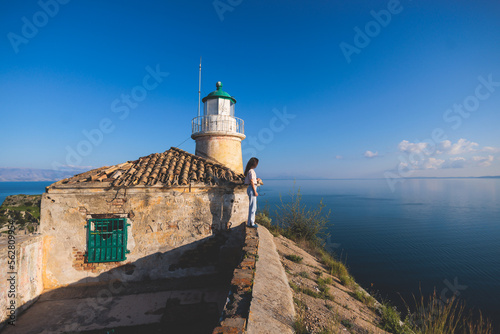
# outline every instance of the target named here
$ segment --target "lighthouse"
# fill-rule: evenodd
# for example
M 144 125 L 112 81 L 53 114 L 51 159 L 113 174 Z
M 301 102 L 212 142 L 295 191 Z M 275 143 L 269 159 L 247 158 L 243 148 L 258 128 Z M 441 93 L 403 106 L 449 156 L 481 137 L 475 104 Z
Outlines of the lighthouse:
M 245 138 L 244 131 L 244 123 L 242 119 L 235 117 L 235 109 L 236 99 L 223 90 L 221 81 L 216 83 L 216 90 L 210 93 L 202 99 L 204 105 L 203 110 L 203 115 L 196 117 L 192 120 L 192 133 L 191 137 L 196 141 L 196 149 L 195 154 L 218 163 L 222 164 L 239 173 L 243 173 L 241 142 Z

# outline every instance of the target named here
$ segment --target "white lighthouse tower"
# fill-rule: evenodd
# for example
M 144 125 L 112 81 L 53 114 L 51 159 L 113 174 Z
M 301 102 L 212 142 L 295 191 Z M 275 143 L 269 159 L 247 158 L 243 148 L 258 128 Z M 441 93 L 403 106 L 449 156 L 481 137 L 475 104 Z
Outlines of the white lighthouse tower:
M 245 138 L 244 131 L 244 121 L 234 116 L 236 100 L 226 92 L 222 90 L 222 84 L 219 80 L 216 84 L 217 89 L 202 99 L 204 106 L 203 115 L 192 119 L 192 137 L 196 142 L 196 150 L 195 154 L 226 166 L 239 173 L 243 173 L 241 142 Z

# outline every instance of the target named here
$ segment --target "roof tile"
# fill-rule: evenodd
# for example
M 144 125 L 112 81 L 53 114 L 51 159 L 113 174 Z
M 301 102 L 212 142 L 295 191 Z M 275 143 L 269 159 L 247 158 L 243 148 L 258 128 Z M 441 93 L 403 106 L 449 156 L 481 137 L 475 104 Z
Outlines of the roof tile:
M 109 167 L 102 167 L 59 181 L 53 185 L 69 184 L 95 184 L 106 182 L 115 188 L 131 187 L 136 186 L 152 186 L 156 185 L 165 186 L 186 186 L 192 184 L 219 185 L 225 183 L 231 183 L 242 184 L 244 179 L 243 174 L 237 174 L 226 166 L 216 163 L 174 147 L 162 153 L 156 153 L 131 161 Z

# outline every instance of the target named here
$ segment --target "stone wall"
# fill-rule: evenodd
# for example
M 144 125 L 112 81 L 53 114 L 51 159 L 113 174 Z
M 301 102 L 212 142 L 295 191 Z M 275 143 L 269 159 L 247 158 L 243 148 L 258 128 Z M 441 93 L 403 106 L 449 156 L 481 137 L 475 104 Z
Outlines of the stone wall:
M 174 263 L 182 253 L 195 247 L 199 241 L 211 235 L 214 231 L 234 227 L 246 221 L 248 210 L 248 198 L 244 187 L 182 187 L 174 188 L 152 187 L 137 187 L 121 189 L 106 189 L 98 186 L 72 187 L 50 187 L 42 197 L 41 214 L 41 231 L 44 238 L 44 259 L 46 267 L 43 277 L 45 288 L 53 288 L 74 283 L 85 283 L 115 279 L 136 281 L 207 273 L 198 269 L 171 269 L 170 264 Z M 127 261 L 94 264 L 86 262 L 87 238 L 86 224 L 88 219 L 103 214 L 112 214 L 116 217 L 128 218 L 128 247 Z
M 221 317 L 221 321 L 218 327 L 213 330 L 212 334 L 244 334 L 246 329 L 252 298 L 252 290 L 254 282 L 256 263 L 258 259 L 259 237 L 257 229 L 247 226 L 245 230 L 245 240 L 242 251 L 242 257 L 240 263 L 233 272 L 233 276 L 231 282 L 231 287 L 228 298 Z
M 43 290 L 42 277 L 42 236 L 14 236 L 9 244 L 7 237 L 0 237 L 0 316 L 0 329 L 7 324 L 11 320 L 15 320 L 15 318 L 10 318 L 11 314 L 11 309 L 15 310 L 15 316 L 32 304 L 36 300 Z

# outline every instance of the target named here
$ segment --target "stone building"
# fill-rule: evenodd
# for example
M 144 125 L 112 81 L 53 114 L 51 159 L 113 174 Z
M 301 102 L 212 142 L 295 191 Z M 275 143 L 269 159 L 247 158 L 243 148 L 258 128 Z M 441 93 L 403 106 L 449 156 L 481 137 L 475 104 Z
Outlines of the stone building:
M 194 269 L 175 265 L 180 256 L 199 242 L 219 231 L 236 227 L 247 220 L 248 199 L 245 191 L 241 150 L 241 140 L 245 139 L 242 119 L 234 117 L 235 99 L 222 90 L 222 84 L 218 81 L 216 90 L 204 98 L 204 114 L 192 120 L 192 138 L 196 140 L 196 156 L 174 147 L 162 153 L 151 154 L 135 160 L 108 167 L 102 167 L 55 183 L 48 187 L 42 198 L 41 211 L 41 232 L 43 236 L 43 287 L 49 289 L 73 284 L 112 280 L 118 269 L 126 274 L 120 277 L 132 281 L 188 276 L 195 274 Z

